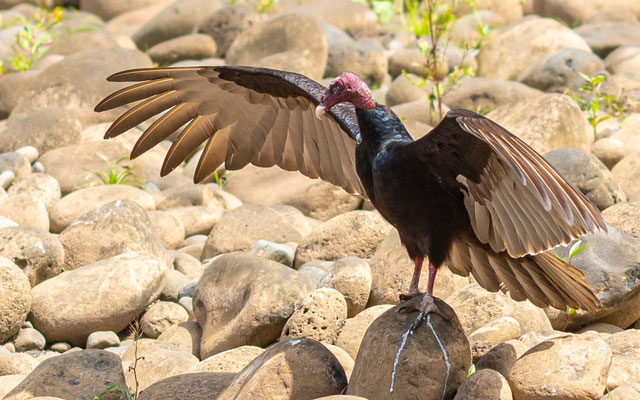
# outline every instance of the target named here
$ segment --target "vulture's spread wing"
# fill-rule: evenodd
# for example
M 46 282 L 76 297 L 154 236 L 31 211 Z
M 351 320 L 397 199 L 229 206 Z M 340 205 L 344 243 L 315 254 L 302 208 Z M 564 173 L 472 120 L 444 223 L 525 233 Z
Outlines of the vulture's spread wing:
M 599 211 L 536 152 L 521 140 L 494 122 L 475 113 L 464 110 L 451 110 L 436 128 L 413 145 L 418 152 L 425 157 L 425 162 L 438 165 L 439 171 L 444 171 L 459 182 L 474 233 L 481 242 L 489 245 L 494 252 L 507 251 L 510 256 L 515 257 L 536 254 L 569 242 L 574 239 L 598 228 L 606 231 L 606 226 Z
M 199 182 L 212 173 L 224 162 L 227 169 L 239 169 L 250 163 L 262 167 L 278 166 L 286 170 L 298 170 L 308 177 L 320 178 L 343 188 L 348 192 L 366 196 L 356 172 L 355 163 L 355 146 L 360 137 L 354 107 L 350 104 L 341 104 L 333 107 L 326 118 L 316 119 L 314 112 L 327 88 L 312 80 L 299 74 L 262 68 L 217 66 L 213 67 L 154 68 L 123 71 L 110 76 L 107 80 L 121 82 L 139 82 L 110 95 L 96 106 L 95 111 L 103 111 L 134 102 L 140 101 L 115 121 L 106 133 L 105 138 L 115 137 L 155 115 L 161 115 L 141 136 L 132 150 L 131 157 L 135 158 L 150 149 L 182 126 L 186 125 L 167 153 L 160 173 L 164 176 L 177 167 L 203 143 L 208 140 L 195 172 L 194 181 Z

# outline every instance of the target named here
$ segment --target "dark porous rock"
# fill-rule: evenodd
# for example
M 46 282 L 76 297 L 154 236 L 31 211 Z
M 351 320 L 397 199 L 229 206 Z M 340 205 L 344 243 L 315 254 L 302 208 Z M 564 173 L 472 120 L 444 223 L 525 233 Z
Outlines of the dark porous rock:
M 152 302 L 157 299 L 166 281 L 167 266 L 164 260 L 147 254 L 137 253 L 127 253 L 100 261 L 76 270 L 66 271 L 59 275 L 43 282 L 33 288 L 33 304 L 31 308 L 30 320 L 36 329 L 43 333 L 49 342 L 66 341 L 77 346 L 84 345 L 88 336 L 93 332 L 103 330 L 118 332 L 125 328 Z
M 325 181 L 309 178 L 296 171 L 285 171 L 277 167 L 267 168 L 261 168 L 250 165 L 237 172 L 229 179 L 225 190 L 234 195 L 244 203 L 272 205 L 289 205 L 296 208 L 306 215 L 321 220 L 327 220 L 335 216 L 358 208 L 362 201 L 360 197 L 347 193 L 342 189 Z
M 256 240 L 264 239 L 279 243 L 294 242 L 299 242 L 303 236 L 293 226 L 289 224 L 281 214 L 268 206 L 247 204 L 230 211 L 214 226 L 209 235 L 202 254 L 202 259 L 210 258 L 219 254 L 242 250 L 249 250 Z
M 217 399 L 224 400 L 243 398 L 249 399 L 276 398 L 299 399 L 312 399 L 323 396 L 341 393 L 347 384 L 347 380 L 344 370 L 334 355 L 322 344 L 313 340 L 312 339 L 293 339 L 275 344 L 260 355 L 235 376 L 227 388 Z
M 640 235 L 640 203 L 635 202 L 633 203 L 621 203 L 610 207 L 603 211 L 603 215 L 605 218 L 606 222 L 624 231 L 632 233 L 636 235 Z
M 511 369 L 516 360 L 526 352 L 530 348 L 521 341 L 517 340 L 510 340 L 505 342 L 501 343 L 494 347 L 486 353 L 476 362 L 476 370 L 489 369 L 497 371 L 503 376 L 508 377 Z
M 477 58 L 478 62 L 478 76 L 497 79 L 515 79 L 540 57 L 564 48 L 576 48 L 590 51 L 589 47 L 585 40 L 569 28 L 554 20 L 546 18 L 529 17 L 518 23 L 513 24 L 493 33 L 483 46 Z M 514 62 L 504 62 L 507 58 Z
M 105 204 L 83 215 L 66 228 L 58 237 L 65 249 L 65 269 L 70 271 L 106 258 L 129 252 L 140 252 L 155 256 L 168 262 L 168 256 L 162 243 L 152 226 L 146 213 L 138 204 L 128 200 L 118 200 Z
M 603 23 L 584 25 L 573 30 L 584 39 L 594 52 L 599 56 L 603 58 L 620 46 L 635 46 L 640 45 L 640 26 L 626 23 L 616 22 L 601 22 Z
M 33 70 L 9 73 L 0 75 L 0 91 L 3 95 L 0 98 L 0 119 L 4 119 L 7 118 L 16 105 L 20 96 L 30 83 L 36 78 L 40 71 Z
M 148 53 L 153 61 L 161 65 L 169 64 L 184 60 L 189 60 L 193 59 L 197 60 L 212 57 L 216 54 L 216 43 L 210 36 L 202 34 L 188 34 L 164 41 L 155 45 L 149 49 Z
M 147 192 L 141 189 L 129 185 L 119 184 L 111 185 L 99 185 L 81 189 L 69 194 L 54 204 L 50 211 L 51 225 L 51 231 L 59 233 L 66 229 L 81 217 L 87 213 L 97 208 L 106 204 L 117 200 L 130 202 L 134 203 L 145 210 L 155 210 L 155 203 L 152 196 Z
M 386 94 L 384 102 L 389 106 L 393 106 L 420 100 L 421 101 L 426 102 L 428 95 L 428 89 L 420 85 L 424 78 L 422 78 L 413 74 L 408 73 L 399 75 L 393 80 L 389 89 Z
M 528 98 L 512 103 L 501 105 L 486 116 L 504 127 L 524 141 L 537 151 L 543 153 L 560 148 L 574 147 L 589 151 L 593 136 L 583 115 L 575 101 L 568 96 L 561 94 L 543 94 L 535 97 Z
M 65 57 L 61 61 L 57 62 L 43 70 L 24 92 L 12 112 L 10 119 L 26 117 L 31 111 L 49 107 L 63 105 L 66 110 L 85 125 L 95 122 L 110 121 L 121 113 L 121 109 L 103 113 L 95 113 L 94 108 L 97 103 L 115 90 L 126 85 L 125 83 L 117 84 L 106 81 L 105 77 L 122 70 L 143 67 L 151 67 L 151 62 L 147 55 L 137 50 L 119 48 L 115 49 L 96 49 L 81 51 Z M 46 128 L 51 129 L 52 125 Z
M 44 360 L 17 386 L 4 398 L 8 400 L 17 400 L 42 396 L 53 396 L 68 399 L 79 399 L 92 398 L 98 395 L 114 384 L 123 387 L 125 379 L 120 358 L 115 354 L 102 350 L 89 349 L 71 352 Z
M 19 179 L 28 175 L 31 174 L 31 165 L 27 158 L 17 152 L 13 151 L 7 151 L 0 154 L 0 172 L 10 171 L 14 173 L 15 178 Z
M 19 267 L 5 257 L 0 257 L 0 290 L 2 294 L 0 297 L 0 344 L 5 342 L 19 332 L 20 328 L 24 322 L 32 306 L 32 298 L 31 287 L 27 278 L 22 272 Z
M 248 253 L 238 252 L 217 256 L 206 269 L 199 281 L 193 298 L 195 315 L 203 330 L 201 346 L 201 359 L 223 351 L 243 345 L 265 346 L 277 340 L 287 320 L 294 311 L 296 305 L 314 288 L 311 282 L 294 270 L 283 265 Z
M 595 292 L 602 305 L 595 313 L 589 313 L 579 309 L 572 316 L 566 312 L 548 308 L 546 311 L 554 329 L 576 329 L 592 323 L 599 322 L 611 324 L 624 329 L 640 318 L 640 283 L 637 278 L 640 273 L 640 239 L 636 236 L 608 225 L 608 234 L 601 231 L 588 234 L 582 238 L 581 246 L 587 247 L 571 258 L 571 264 L 586 274 L 585 280 Z M 568 257 L 568 250 L 572 244 L 560 247 L 555 250 L 560 257 Z
M 140 49 L 147 49 L 161 42 L 191 33 L 196 30 L 201 21 L 207 16 L 226 5 L 224 1 L 220 0 L 182 0 L 175 2 L 157 14 L 136 31 L 132 37 L 133 40 Z
M 166 211 L 148 211 L 147 213 L 154 229 L 164 245 L 168 249 L 176 249 L 183 246 L 185 237 L 185 228 L 182 222 L 172 214 Z
M 255 12 L 245 4 L 237 3 L 233 3 L 210 14 L 199 24 L 198 31 L 208 35 L 213 38 L 217 46 L 216 57 L 222 57 L 225 55 L 234 39 L 241 33 L 259 22 L 259 18 Z
M 111 163 L 123 157 L 128 157 L 130 148 L 116 141 L 98 141 L 57 148 L 42 154 L 39 160 L 44 167 L 46 172 L 58 181 L 62 193 L 65 194 L 100 183 L 102 181 L 90 171 L 107 171 L 108 165 L 102 158 L 106 159 Z M 134 176 L 140 176 L 143 168 L 138 160 L 122 162 L 118 165 L 129 167 Z M 122 172 L 119 168 L 118 173 Z
M 535 306 L 530 301 L 515 301 L 502 292 L 493 293 L 481 288 L 478 284 L 474 283 L 468 285 L 457 291 L 455 295 L 447 299 L 459 316 L 466 333 L 470 334 L 478 329 L 499 318 L 506 317 L 513 317 L 520 325 L 521 333 L 551 331 L 551 325 L 549 320 L 542 309 Z
M 345 71 L 349 71 L 354 73 L 361 77 L 369 86 L 379 86 L 383 81 L 386 75 L 388 67 L 387 57 L 384 53 L 384 49 L 378 41 L 372 38 L 363 38 L 354 40 L 346 34 L 330 24 L 322 24 L 322 28 L 328 43 L 328 52 L 327 67 L 325 73 L 326 76 L 337 76 Z
M 326 65 L 328 49 L 326 40 L 318 23 L 311 17 L 293 14 L 286 14 L 271 18 L 264 22 L 253 26 L 238 35 L 229 48 L 226 57 L 226 62 L 230 64 L 263 66 L 268 67 L 275 67 L 276 59 L 269 62 L 266 58 L 285 52 L 290 58 L 293 53 L 302 56 L 304 70 L 285 68 L 292 71 L 301 73 L 317 80 L 322 78 Z M 290 67 L 297 67 L 296 63 L 292 62 Z
M 593 76 L 599 74 L 606 74 L 604 63 L 601 58 L 589 51 L 582 49 L 566 48 L 557 52 L 551 53 L 541 57 L 533 64 L 518 76 L 519 81 L 531 87 L 547 92 L 563 93 L 568 88 L 580 95 L 579 89 L 585 85 L 585 81 L 580 74 L 584 74 L 588 76 Z
M 396 77 L 404 72 L 420 76 L 425 77 L 427 73 L 426 62 L 426 57 L 418 48 L 402 48 L 394 52 L 389 59 L 389 72 L 392 77 Z
M 454 89 L 450 91 L 443 96 L 443 102 L 452 108 L 456 108 L 475 109 L 479 106 L 481 111 L 490 111 L 500 105 L 519 101 L 539 95 L 540 91 L 518 82 L 502 79 L 494 79 L 479 77 L 471 77 L 467 76 L 462 78 Z
M 624 193 L 614 180 L 610 172 L 607 168 L 596 156 L 589 152 L 581 149 L 573 148 L 565 148 L 554 150 L 544 154 L 544 158 L 566 179 L 575 186 L 597 207 L 602 210 L 618 203 L 626 201 L 626 197 Z
M 64 250 L 62 245 L 58 239 L 48 232 L 36 228 L 24 226 L 0 228 L 0 255 L 9 259 L 19 266 L 28 278 L 32 287 L 43 281 L 57 275 L 62 271 L 64 264 Z
M 320 280 L 319 286 L 333 288 L 339 292 L 344 296 L 347 306 L 347 317 L 351 318 L 355 316 L 365 309 L 370 294 L 372 283 L 372 278 L 370 265 L 366 260 L 356 257 L 346 257 L 336 261 L 326 268 L 326 275 Z
M 43 173 L 31 173 L 18 179 L 12 183 L 7 192 L 10 196 L 22 193 L 26 193 L 30 195 L 30 197 L 38 198 L 45 206 L 50 211 L 52 207 L 61 197 L 61 191 L 60 186 L 57 180 L 51 176 Z
M 634 329 L 629 329 L 611 335 L 605 339 L 612 351 L 613 358 L 607 379 L 607 388 L 612 391 L 628 382 L 640 382 L 640 330 Z
M 286 323 L 283 329 L 281 338 L 308 338 L 327 343 L 333 344 L 347 317 L 347 305 L 345 300 L 341 293 L 334 289 L 328 288 L 319 288 L 307 296 L 296 309 Z
M 367 306 L 383 304 L 397 304 L 400 294 L 407 294 L 414 268 L 414 263 L 409 257 L 406 250 L 401 244 L 398 232 L 391 232 L 384 240 L 377 249 L 369 264 L 371 269 L 372 281 L 371 292 Z M 435 296 L 446 300 L 452 296 L 460 289 L 466 287 L 469 283 L 468 277 L 455 276 L 447 267 L 443 267 L 438 271 L 437 280 L 434 289 Z M 419 289 L 425 292 L 428 280 L 428 270 L 422 269 Z
M 504 400 L 513 400 L 512 393 L 506 378 L 498 372 L 490 369 L 483 369 L 476 372 L 469 377 L 463 382 L 453 400 L 477 400 L 481 399 Z
M 461 383 L 467 376 L 467 372 L 471 363 L 471 351 L 463 330 L 452 308 L 439 299 L 435 299 L 437 306 L 449 321 L 436 314 L 429 314 L 423 324 L 419 326 L 413 334 L 409 334 L 418 312 L 400 311 L 405 307 L 418 304 L 422 295 L 387 311 L 373 322 L 363 338 L 348 388 L 348 394 L 377 399 L 405 399 L 412 398 L 435 399 L 452 399 Z
M 229 385 L 236 375 L 235 373 L 221 372 L 200 372 L 196 373 L 184 373 L 159 380 L 147 387 L 137 398 L 139 400 L 189 400 L 216 399 Z
M 510 372 L 508 380 L 514 395 L 514 399 L 532 399 L 555 398 L 571 399 L 588 398 L 592 399 L 600 397 L 605 390 L 605 381 L 611 365 L 612 353 L 608 345 L 599 335 L 595 334 L 589 334 L 573 335 L 546 340 L 533 347 L 517 360 Z
M 305 263 L 315 259 L 332 261 L 349 256 L 354 256 L 362 258 L 370 258 L 388 233 L 393 229 L 377 212 L 358 210 L 346 213 L 335 217 L 314 228 L 311 233 L 300 240 L 296 253 L 295 265 L 299 267 Z
M 187 321 L 189 317 L 187 312 L 183 307 L 176 303 L 169 301 L 158 301 L 150 306 L 141 317 L 140 322 L 140 328 L 147 337 L 154 338 L 158 338 L 158 336 L 171 326 Z
M 32 350 L 43 350 L 46 344 L 46 339 L 40 332 L 33 328 L 24 328 L 19 331 L 18 335 L 14 341 L 14 345 L 17 352 L 24 352 Z
M 194 321 L 186 321 L 171 326 L 166 329 L 158 336 L 158 340 L 174 344 L 178 346 L 181 350 L 192 354 L 198 358 L 200 355 L 200 345 L 202 334 L 202 330 L 199 324 Z

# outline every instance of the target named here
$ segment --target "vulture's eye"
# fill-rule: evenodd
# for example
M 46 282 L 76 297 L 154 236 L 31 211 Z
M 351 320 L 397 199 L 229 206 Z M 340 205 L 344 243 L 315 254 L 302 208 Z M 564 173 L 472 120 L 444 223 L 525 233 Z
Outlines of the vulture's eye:
M 329 88 L 332 94 L 336 94 L 343 90 L 343 86 L 341 83 L 337 82 L 336 82 L 329 87 L 331 88 Z

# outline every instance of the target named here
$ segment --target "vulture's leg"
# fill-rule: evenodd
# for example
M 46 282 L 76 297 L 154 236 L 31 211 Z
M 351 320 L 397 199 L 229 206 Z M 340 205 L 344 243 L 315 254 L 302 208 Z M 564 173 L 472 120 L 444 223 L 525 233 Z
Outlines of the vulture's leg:
M 411 328 L 412 333 L 425 321 L 427 315 L 431 313 L 437 314 L 447 321 L 451 320 L 441 312 L 435 303 L 433 296 L 434 285 L 437 272 L 437 268 L 429 261 L 429 276 L 427 289 L 421 301 L 416 308 L 419 313 Z
M 420 295 L 420 292 L 418 288 L 420 276 L 424 260 L 423 255 L 418 257 L 414 258 L 414 265 L 415 265 L 413 274 L 412 279 L 410 284 L 409 293 L 405 294 L 402 294 L 399 296 L 401 301 L 405 301 Z

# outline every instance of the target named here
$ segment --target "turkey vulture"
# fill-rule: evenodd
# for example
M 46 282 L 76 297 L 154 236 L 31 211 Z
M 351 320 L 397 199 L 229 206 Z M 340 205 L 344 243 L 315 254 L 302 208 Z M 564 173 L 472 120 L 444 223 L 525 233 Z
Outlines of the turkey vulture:
M 108 81 L 137 83 L 111 94 L 95 107 L 97 112 L 140 101 L 112 123 L 104 138 L 112 138 L 156 115 L 161 115 L 144 132 L 133 148 L 131 158 L 138 157 L 181 127 L 187 124 L 168 151 L 161 170 L 163 177 L 177 167 L 203 143 L 208 141 L 195 171 L 194 182 L 200 182 L 224 163 L 227 169 L 239 169 L 250 163 L 262 167 L 278 166 L 286 170 L 297 170 L 310 178 L 320 178 L 369 199 L 383 217 L 395 227 L 415 266 L 408 297 L 418 296 L 418 283 L 424 257 L 429 256 L 429 287 L 418 308 L 421 320 L 430 312 L 437 312 L 432 298 L 436 269 L 445 264 L 455 273 L 464 276 L 471 273 L 481 286 L 493 293 L 503 288 L 517 301 L 528 299 L 539 307 L 552 306 L 563 310 L 567 307 L 595 310 L 599 302 L 579 271 L 546 251 L 597 229 L 607 230 L 600 212 L 536 152 L 522 141 L 491 120 L 468 110 L 450 110 L 436 128 L 415 142 L 391 109 L 375 102 L 367 85 L 356 74 L 344 73 L 326 87 L 300 74 L 262 68 L 231 66 L 207 67 L 151 68 L 123 71 L 109 77 Z

